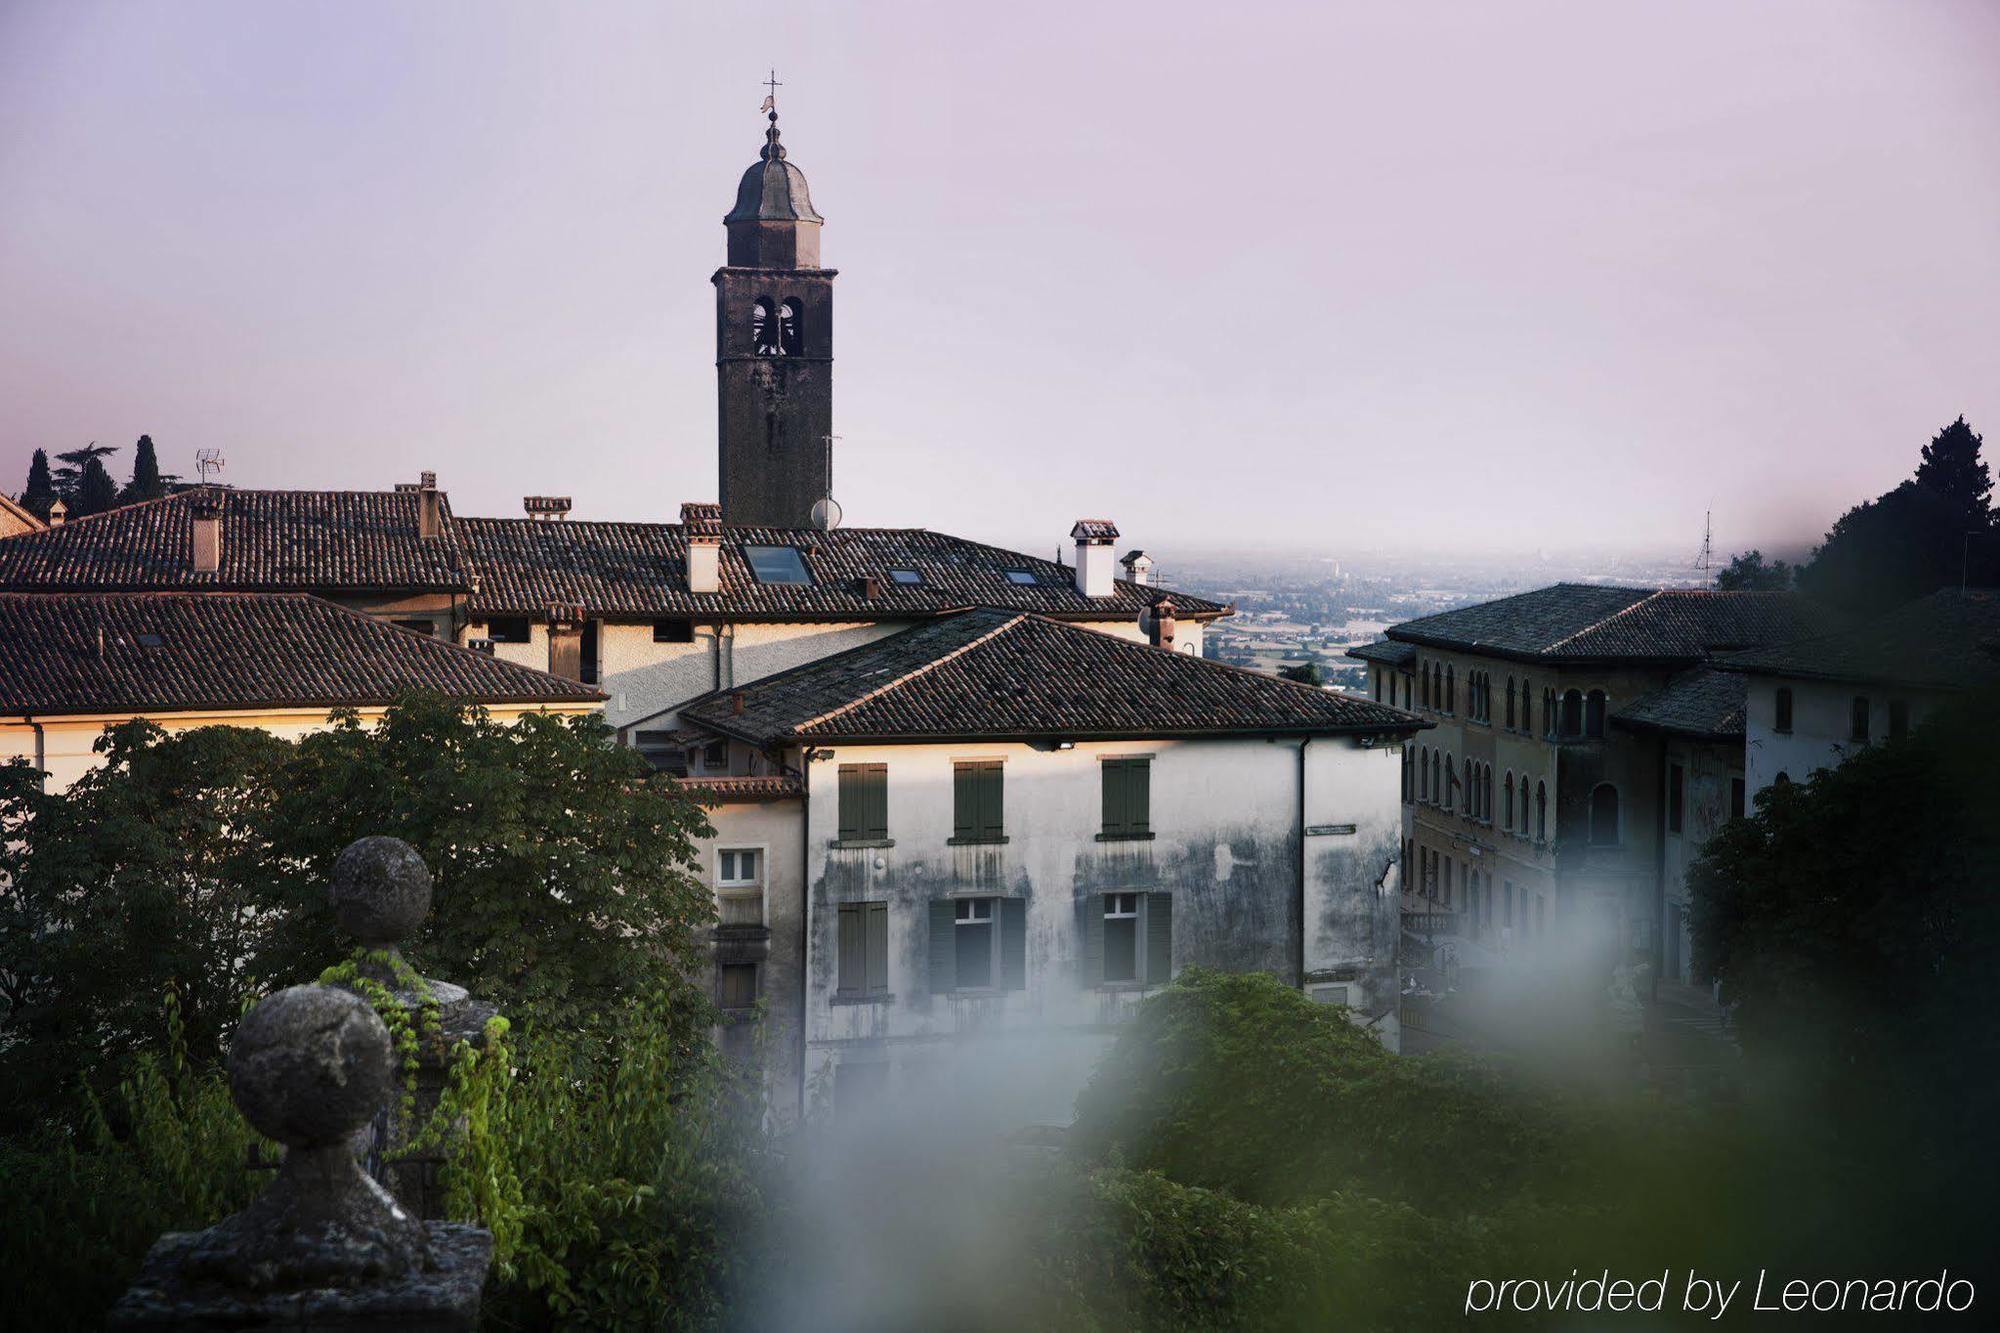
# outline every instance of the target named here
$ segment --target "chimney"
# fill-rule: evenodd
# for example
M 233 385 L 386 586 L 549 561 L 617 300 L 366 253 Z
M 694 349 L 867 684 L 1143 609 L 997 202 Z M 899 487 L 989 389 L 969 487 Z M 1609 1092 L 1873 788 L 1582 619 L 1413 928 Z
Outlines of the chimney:
M 1121 559 L 1120 563 L 1126 571 L 1126 577 L 1132 583 L 1143 586 L 1150 585 L 1153 561 L 1143 550 L 1134 549 Z
M 731 714 L 739 716 L 745 712 L 745 697 L 743 691 L 734 691 L 731 696 Z
M 47 515 L 47 523 L 50 528 L 56 528 L 62 526 L 66 520 L 67 506 L 62 500 L 57 499 L 52 502 Z
M 191 564 L 195 573 L 215 573 L 219 570 L 221 535 L 219 498 L 206 489 L 196 493 L 191 502 Z
M 720 592 L 719 556 L 722 531 L 721 510 L 719 504 L 690 502 L 681 505 L 681 522 L 687 541 L 686 573 L 689 591 L 696 594 Z
M 1153 607 L 1149 617 L 1145 618 L 1149 640 L 1154 646 L 1173 651 L 1175 647 L 1175 608 L 1170 598 L 1162 597 Z
M 1105 519 L 1080 519 L 1074 524 L 1070 534 L 1075 544 L 1074 579 L 1076 588 L 1082 595 L 1092 598 L 1110 597 L 1114 591 L 1113 562 L 1113 545 L 1119 534 L 1115 524 Z
M 572 507 L 572 498 L 567 496 L 524 496 L 523 501 L 524 510 L 529 517 L 545 521 L 558 521 L 566 518 Z
M 427 540 L 438 538 L 441 534 L 441 494 L 437 488 L 436 472 L 428 470 L 421 472 L 417 489 L 420 538 Z

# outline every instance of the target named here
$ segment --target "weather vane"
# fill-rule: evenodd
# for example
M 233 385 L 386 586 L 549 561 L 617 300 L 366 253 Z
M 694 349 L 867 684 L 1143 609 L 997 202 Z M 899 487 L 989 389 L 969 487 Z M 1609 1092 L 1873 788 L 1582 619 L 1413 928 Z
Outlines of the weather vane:
M 775 121 L 776 116 L 775 105 L 775 94 L 776 88 L 783 85 L 775 77 L 775 69 L 770 70 L 770 76 L 764 82 L 769 89 L 769 93 L 762 104 L 760 110 L 769 113 Z

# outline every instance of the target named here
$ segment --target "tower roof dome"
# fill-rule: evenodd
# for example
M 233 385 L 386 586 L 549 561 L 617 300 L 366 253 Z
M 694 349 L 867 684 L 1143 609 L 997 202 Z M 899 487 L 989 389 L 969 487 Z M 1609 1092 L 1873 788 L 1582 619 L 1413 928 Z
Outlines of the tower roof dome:
M 780 142 L 776 111 L 769 113 L 770 124 L 759 161 L 747 169 L 740 181 L 735 205 L 725 218 L 725 223 L 756 221 L 797 221 L 819 223 L 824 219 L 813 208 L 806 179 L 802 172 L 786 160 L 786 151 Z

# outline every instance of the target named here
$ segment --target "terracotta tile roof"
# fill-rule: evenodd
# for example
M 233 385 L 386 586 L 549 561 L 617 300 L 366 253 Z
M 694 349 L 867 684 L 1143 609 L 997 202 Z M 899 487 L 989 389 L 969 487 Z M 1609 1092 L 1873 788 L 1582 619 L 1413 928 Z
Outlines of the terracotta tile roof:
M 705 807 L 750 803 L 765 803 L 797 798 L 804 794 L 802 778 L 789 775 L 715 777 L 676 779 L 675 785 L 687 791 L 697 802 Z
M 440 495 L 444 532 L 430 539 L 419 536 L 416 492 L 283 491 L 218 489 L 221 528 L 220 567 L 216 573 L 196 573 L 192 566 L 192 515 L 202 496 L 196 489 L 90 516 L 0 543 L 0 589 L 95 591 L 155 589 L 290 590 L 332 593 L 400 589 L 416 591 L 470 591 L 471 580 L 451 531 L 448 503 Z
M 1631 729 L 1659 731 L 1701 739 L 1742 741 L 1746 734 L 1746 682 L 1743 676 L 1704 666 L 1675 675 L 1666 685 L 1616 710 L 1611 721 Z
M 2000 679 L 2000 589 L 1946 590 L 1931 594 L 1850 629 L 1729 655 L 1717 663 L 1727 670 L 1813 679 L 1891 684 L 1952 690 L 1969 689 Z
M 0 714 L 54 714 L 382 704 L 408 692 L 423 691 L 479 703 L 596 703 L 603 697 L 592 688 L 398 628 L 303 594 L 181 593 L 38 594 L 0 593 Z
M 582 604 L 595 614 L 654 617 L 726 614 L 737 619 L 894 619 L 980 606 L 1080 619 L 1132 618 L 1170 593 L 1168 589 L 1116 580 L 1111 597 L 1087 598 L 1075 589 L 1073 572 L 1065 565 L 922 529 L 839 529 L 828 532 L 742 527 L 721 528 L 719 593 L 691 594 L 686 583 L 686 532 L 682 525 L 575 521 L 549 523 L 523 519 L 459 518 L 454 524 L 480 580 L 470 606 L 476 614 L 536 614 L 550 607 Z M 754 578 L 743 547 L 756 545 L 791 546 L 801 551 L 811 584 L 764 584 Z M 1228 606 L 1182 593 L 1172 593 L 1178 615 L 1199 618 L 1229 614 Z M 1009 570 L 1034 575 L 1032 585 L 1010 581 Z M 898 582 L 891 570 L 913 571 L 919 582 Z M 875 597 L 864 595 L 864 579 L 877 580 Z
M 1109 520 L 1086 518 L 1077 520 L 1073 525 L 1070 535 L 1073 539 L 1095 541 L 1114 541 L 1120 534 L 1114 523 Z
M 760 745 L 789 740 L 876 740 L 1084 738 L 1360 733 L 1409 734 L 1431 725 L 1414 715 L 1363 699 L 1282 680 L 1037 616 L 979 609 L 939 618 L 864 646 L 691 702 L 680 709 L 682 722 Z
M 1388 628 L 1391 640 L 1518 659 L 1555 662 L 1696 662 L 1718 652 L 1776 643 L 1837 628 L 1840 617 L 1800 594 L 1775 592 L 1726 592 L 1709 589 L 1650 589 L 1562 584 L 1424 617 Z

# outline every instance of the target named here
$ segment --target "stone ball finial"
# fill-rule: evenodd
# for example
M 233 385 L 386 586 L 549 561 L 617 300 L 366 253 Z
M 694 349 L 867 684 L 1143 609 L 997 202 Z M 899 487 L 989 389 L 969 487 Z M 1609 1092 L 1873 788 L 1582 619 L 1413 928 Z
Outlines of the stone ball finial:
M 432 900 L 432 877 L 418 852 L 402 839 L 380 835 L 360 838 L 348 845 L 337 858 L 333 872 L 331 900 L 339 926 L 367 948 L 391 948 L 416 931 L 428 915 Z
M 229 1051 L 228 1068 L 232 1097 L 245 1119 L 262 1134 L 296 1149 L 339 1144 L 371 1120 L 390 1094 L 394 1079 L 392 1040 L 386 1025 L 367 1002 L 349 991 L 321 985 L 301 985 L 281 990 L 262 1000 L 243 1017 Z

